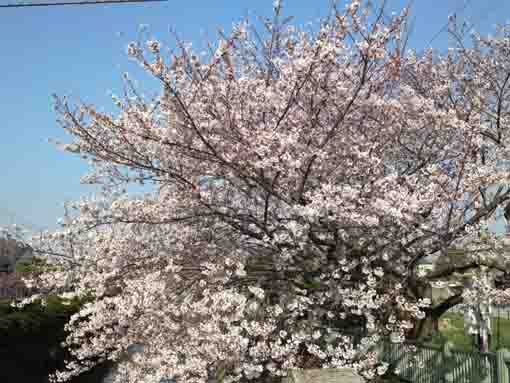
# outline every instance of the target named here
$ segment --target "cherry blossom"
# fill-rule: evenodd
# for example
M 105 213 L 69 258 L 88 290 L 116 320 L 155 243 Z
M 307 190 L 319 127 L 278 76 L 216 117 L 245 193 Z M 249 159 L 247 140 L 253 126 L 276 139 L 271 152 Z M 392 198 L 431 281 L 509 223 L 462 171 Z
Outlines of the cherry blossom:
M 280 0 L 274 2 L 274 18 L 263 23 L 266 29 L 256 33 L 248 21 L 237 24 L 230 35 L 222 34 L 208 57 L 194 52 L 189 44 L 178 41 L 174 56 L 166 57 L 161 42 L 129 43 L 126 53 L 162 85 L 160 95 L 154 99 L 143 97 L 126 75 L 127 95 L 113 100 L 118 112 L 109 114 L 92 105 L 55 98 L 59 122 L 72 138 L 62 149 L 88 157 L 92 170 L 82 181 L 102 185 L 101 195 L 71 204 L 59 231 L 43 234 L 37 243 L 37 251 L 48 254 L 59 267 L 39 277 L 47 292 L 94 297 L 68 324 L 69 336 L 66 343 L 75 358 L 52 379 L 62 382 L 107 358 L 118 362 L 116 382 L 155 382 L 171 376 L 181 382 L 204 382 L 213 377 L 221 382 L 271 381 L 287 374 L 288 369 L 350 367 L 370 381 L 385 373 L 388 366 L 379 361 L 377 347 L 385 336 L 398 343 L 417 335 L 425 322 L 450 306 L 462 302 L 462 292 L 453 296 L 442 306 L 435 307 L 425 294 L 432 281 L 448 281 L 456 272 L 485 267 L 505 270 L 507 259 L 499 238 L 493 235 L 480 236 L 486 221 L 509 202 L 508 174 L 496 164 L 508 156 L 508 84 L 510 76 L 510 27 L 503 27 L 496 38 L 475 37 L 471 47 L 455 46 L 443 56 L 429 49 L 422 54 L 404 51 L 403 39 L 409 18 L 409 9 L 391 15 L 362 1 L 350 1 L 344 10 L 336 9 L 313 30 L 303 30 L 286 24 Z M 425 259 L 449 259 L 452 248 L 464 251 L 461 265 L 435 263 L 433 270 L 417 272 Z M 132 183 L 150 184 L 150 192 L 134 196 L 124 190 Z M 489 196 L 486 185 L 503 185 Z M 144 345 L 139 353 L 128 352 L 133 345 Z M 486 292 L 507 296 L 493 287 Z

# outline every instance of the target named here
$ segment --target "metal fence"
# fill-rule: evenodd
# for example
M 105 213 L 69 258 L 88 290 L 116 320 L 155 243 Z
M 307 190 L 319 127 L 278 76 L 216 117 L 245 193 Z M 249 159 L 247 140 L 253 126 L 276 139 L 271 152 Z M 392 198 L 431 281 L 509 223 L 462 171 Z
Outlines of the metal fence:
M 396 344 L 386 341 L 382 346 L 381 359 L 392 366 L 400 377 L 407 381 L 415 383 L 509 383 L 510 354 L 506 350 L 501 350 L 496 353 L 486 353 L 472 352 L 456 349 L 448 343 L 442 347 L 430 345 L 416 344 Z M 413 352 L 410 347 L 414 347 Z
M 1 287 L 0 290 L 0 298 L 13 298 L 20 299 L 28 297 L 35 293 L 35 289 L 31 289 L 26 287 Z
M 505 318 L 510 320 L 510 305 L 503 305 L 499 306 L 495 304 L 492 308 L 491 316 L 496 317 Z M 455 306 L 455 307 L 449 309 L 448 311 L 449 313 L 464 314 L 464 308 L 463 308 L 459 306 Z

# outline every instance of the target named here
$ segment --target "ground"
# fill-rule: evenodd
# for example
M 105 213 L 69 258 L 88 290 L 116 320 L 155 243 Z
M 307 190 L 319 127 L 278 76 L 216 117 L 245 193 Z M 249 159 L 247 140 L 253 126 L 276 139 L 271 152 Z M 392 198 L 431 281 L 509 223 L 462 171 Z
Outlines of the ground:
M 447 313 L 441 317 L 440 324 L 440 333 L 441 337 L 453 343 L 456 347 L 468 350 L 473 350 L 473 342 L 471 338 L 464 333 L 464 324 L 463 315 L 458 313 Z M 490 345 L 490 351 L 495 351 L 501 348 L 506 348 L 510 350 L 510 315 L 505 314 L 499 318 L 499 324 L 497 316 L 492 318 L 492 333 Z

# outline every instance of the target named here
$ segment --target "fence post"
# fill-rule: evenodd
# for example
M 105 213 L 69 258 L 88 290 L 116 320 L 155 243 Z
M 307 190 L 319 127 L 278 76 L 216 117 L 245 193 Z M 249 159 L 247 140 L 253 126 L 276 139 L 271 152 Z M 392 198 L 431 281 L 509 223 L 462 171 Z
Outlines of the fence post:
M 443 382 L 448 383 L 454 383 L 453 371 L 450 371 L 450 364 L 452 356 L 452 350 L 453 344 L 449 341 L 444 344 L 442 352 L 442 362 L 441 360 L 442 368 L 442 374 Z
M 507 363 L 510 363 L 510 352 L 505 349 L 501 349 L 496 352 L 497 357 L 496 361 L 497 369 L 497 379 L 498 383 L 510 383 L 509 376 L 509 369 Z

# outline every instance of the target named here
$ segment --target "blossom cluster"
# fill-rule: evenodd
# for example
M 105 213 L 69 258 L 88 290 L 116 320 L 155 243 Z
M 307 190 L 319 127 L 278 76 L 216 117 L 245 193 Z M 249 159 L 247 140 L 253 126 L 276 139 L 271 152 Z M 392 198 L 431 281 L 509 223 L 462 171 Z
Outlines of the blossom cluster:
M 101 196 L 72 203 L 59 231 L 43 234 L 37 248 L 53 257 L 60 267 L 39 277 L 49 291 L 94 297 L 69 323 L 67 345 L 75 358 L 53 378 L 62 382 L 106 359 L 117 361 L 117 382 L 155 382 L 170 376 L 189 383 L 216 379 L 223 382 L 263 380 L 284 376 L 290 368 L 352 367 L 369 381 L 385 373 L 387 366 L 379 361 L 376 348 L 384 336 L 401 343 L 426 316 L 431 303 L 423 297 L 429 274 L 416 272 L 421 261 L 430 256 L 445 255 L 453 245 L 478 250 L 491 260 L 504 254 L 480 247 L 479 233 L 485 221 L 510 200 L 510 192 L 503 187 L 489 197 L 484 186 L 506 182 L 508 176 L 496 164 L 508 154 L 508 102 L 506 93 L 510 43 L 507 38 L 478 39 L 473 49 L 457 49 L 441 57 L 428 50 L 423 55 L 401 51 L 409 10 L 388 17 L 367 4 L 352 0 L 343 12 L 337 9 L 312 32 L 289 26 L 281 18 L 281 1 L 274 4 L 275 18 L 265 22 L 266 34 L 255 34 L 248 22 L 236 25 L 231 35 L 223 35 L 209 57 L 194 53 L 190 45 L 178 42 L 181 54 L 166 58 L 158 41 L 129 44 L 127 53 L 161 84 L 161 94 L 154 100 L 144 99 L 126 76 L 128 92 L 124 100 L 114 98 L 117 114 L 108 114 L 91 105 L 78 104 L 74 109 L 66 98 L 55 101 L 60 123 L 73 139 L 62 148 L 88 157 L 92 169 L 83 181 L 102 185 Z M 150 184 L 150 191 L 135 197 L 124 190 L 132 183 Z M 433 270 L 434 279 L 446 278 L 456 270 Z M 143 346 L 139 353 L 130 352 L 134 344 Z M 204 185 L 204 180 L 222 180 Z

